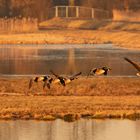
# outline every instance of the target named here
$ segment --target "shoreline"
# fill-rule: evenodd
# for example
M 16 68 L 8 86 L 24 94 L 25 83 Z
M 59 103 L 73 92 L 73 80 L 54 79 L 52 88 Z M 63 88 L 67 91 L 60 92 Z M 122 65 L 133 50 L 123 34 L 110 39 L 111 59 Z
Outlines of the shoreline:
M 3 45 L 9 44 L 15 45 L 13 44 L 21 45 L 19 44 L 26 45 L 31 44 L 35 45 L 56 44 L 114 44 L 118 46 L 119 47 L 133 49 L 140 49 L 140 39 L 139 34 L 140 32 L 120 31 L 115 31 L 95 30 L 72 30 L 62 29 L 64 30 L 47 30 L 40 32 L 31 33 L 5 34 L 0 34 L 0 44 Z M 86 33 L 86 37 L 85 35 Z
M 140 119 L 140 104 L 137 102 L 140 102 L 140 97 L 138 96 L 112 96 L 110 97 L 106 96 L 100 97 L 102 96 L 95 96 L 91 97 L 87 96 L 78 97 L 72 96 L 66 97 L 68 96 L 49 96 L 45 97 L 39 96 L 17 96 L 5 96 L 1 97 L 0 95 L 0 101 L 2 101 L 1 105 L 2 104 L 4 99 L 10 103 L 10 102 L 13 104 L 8 104 L 12 107 L 8 107 L 6 102 L 6 108 L 0 109 L 0 120 L 42 120 L 49 121 L 58 119 L 62 119 L 69 122 L 77 120 L 82 118 L 89 119 L 129 119 L 133 120 Z M 100 102 L 104 101 L 104 103 Z M 73 103 L 73 105 L 70 104 Z
M 53 85 L 50 90 L 46 88 L 44 91 L 42 88 L 42 83 L 39 83 L 33 86 L 31 90 L 28 90 L 29 78 L 12 78 L 8 79 L 0 77 L 0 120 L 43 120 L 49 121 L 57 119 L 62 119 L 69 122 L 77 120 L 81 118 L 102 119 L 140 119 L 140 85 L 139 78 L 125 77 L 114 77 L 106 78 L 102 77 L 85 79 L 85 77 L 81 77 L 65 87 L 65 88 L 60 85 Z M 85 30 L 77 29 L 66 29 L 58 30 L 50 29 L 52 30 L 39 31 L 32 33 L 18 33 L 0 34 L 0 45 L 29 45 L 68 44 L 72 44 L 76 45 L 85 44 L 113 44 L 117 46 L 117 47 L 136 50 L 140 50 L 140 37 L 139 35 L 140 31 L 115 30 L 109 29 L 111 30 L 99 29 L 94 30 L 90 29 L 91 30 L 83 29 Z M 29 96 L 25 96 L 28 92 Z
M 34 94 L 38 95 L 43 94 L 49 96 L 49 95 L 54 96 L 113 96 L 111 95 L 118 96 L 127 96 L 125 95 L 132 96 L 136 96 L 140 95 L 140 88 L 139 77 L 92 77 L 86 78 L 86 76 L 82 76 L 77 79 L 73 81 L 69 84 L 64 87 L 63 86 L 59 84 L 55 84 L 51 85 L 51 87 L 49 90 L 46 86 L 44 90 L 43 89 L 43 82 L 34 83 L 31 89 L 29 90 L 28 88 L 31 77 L 13 77 L 7 78 L 1 77 L 0 80 L 0 97 L 2 92 L 3 94 L 10 93 L 13 95 L 12 93 L 17 93 L 22 95 L 26 95 L 27 92 L 29 96 L 30 95 L 34 95 Z M 115 88 L 118 87 L 117 89 Z
M 46 120 L 46 121 L 58 119 L 62 119 L 66 121 L 73 121 L 77 120 L 81 118 L 102 119 L 108 119 L 106 118 L 115 119 L 140 119 L 140 87 L 139 78 L 116 78 L 107 78 L 101 77 L 84 79 L 86 78 L 81 77 L 65 87 L 63 87 L 60 85 L 52 85 L 50 90 L 46 88 L 44 91 L 42 88 L 42 83 L 35 84 L 29 92 L 28 88 L 29 78 L 25 78 L 19 79 L 15 78 L 7 79 L 1 78 L 0 81 L 1 86 L 0 89 L 0 119 L 5 120 L 15 120 L 19 119 L 30 120 Z M 29 96 L 25 95 L 28 91 Z

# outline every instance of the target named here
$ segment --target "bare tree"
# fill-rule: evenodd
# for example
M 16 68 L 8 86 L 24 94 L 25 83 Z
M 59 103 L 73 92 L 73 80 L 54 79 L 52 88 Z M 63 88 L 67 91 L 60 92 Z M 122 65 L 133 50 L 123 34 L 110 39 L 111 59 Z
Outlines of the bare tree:
M 39 20 L 43 20 L 43 19 L 47 18 L 47 14 L 50 7 L 52 7 L 52 0 L 12 0 L 12 7 L 14 15 L 21 15 L 27 17 L 35 17 L 39 19 Z
M 11 0 L 0 0 L 0 13 L 1 11 L 0 15 L 3 16 L 10 16 L 10 10 Z
M 42 20 L 46 19 L 51 7 L 55 6 L 56 5 L 79 5 L 89 7 L 98 8 L 107 10 L 111 11 L 113 8 L 118 9 L 126 9 L 127 11 L 130 10 L 136 10 L 140 9 L 140 0 L 0 0 L 0 16 L 19 16 L 19 15 L 28 17 L 28 16 L 32 17 L 36 17 L 40 20 Z
M 130 4 L 129 0 L 124 0 L 124 7 L 126 11 L 129 11 L 129 2 Z
M 75 0 L 69 0 L 69 4 L 70 6 L 74 6 L 75 4 Z

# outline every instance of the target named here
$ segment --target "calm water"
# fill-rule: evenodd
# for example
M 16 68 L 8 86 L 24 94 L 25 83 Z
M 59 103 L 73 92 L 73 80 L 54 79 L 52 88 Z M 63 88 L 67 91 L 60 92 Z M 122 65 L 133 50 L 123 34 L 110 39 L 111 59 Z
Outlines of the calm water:
M 120 120 L 80 120 L 75 122 L 69 123 L 65 122 L 61 120 L 57 120 L 55 121 L 48 122 L 38 121 L 0 121 L 0 140 L 140 140 L 140 121 Z
M 124 61 L 122 57 L 128 57 L 138 62 L 140 62 L 140 50 L 134 50 L 136 51 L 131 50 L 123 49 L 118 48 L 111 45 L 43 45 L 45 46 L 29 45 L 19 45 L 15 46 L 9 45 L 1 45 L 0 48 L 0 74 L 1 76 L 8 75 L 24 75 L 45 74 L 49 74 L 49 70 L 51 69 L 55 71 L 60 74 L 73 74 L 71 73 L 82 71 L 85 76 L 88 73 L 90 69 L 96 67 L 108 66 L 113 69 L 110 73 L 111 76 L 130 76 L 135 75 L 136 71 L 129 63 Z

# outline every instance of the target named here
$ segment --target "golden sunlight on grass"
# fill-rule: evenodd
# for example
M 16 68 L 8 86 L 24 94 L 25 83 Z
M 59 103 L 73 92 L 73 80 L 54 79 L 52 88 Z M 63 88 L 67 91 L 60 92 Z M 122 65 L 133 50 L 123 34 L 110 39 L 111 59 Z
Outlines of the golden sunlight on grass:
M 0 34 L 0 44 L 42 44 L 93 44 L 112 43 L 120 46 L 121 47 L 137 49 L 140 49 L 140 40 L 139 31 L 117 31 L 109 30 L 109 31 L 100 29 L 102 30 L 50 30 L 42 32 L 26 34 L 7 34 L 9 35 Z M 105 28 L 110 28 L 109 26 Z M 86 33 L 86 37 L 85 35 Z
M 46 87 L 44 91 L 43 88 L 43 83 L 34 83 L 32 88 L 29 91 L 28 86 L 29 82 L 29 78 L 20 78 L 16 79 L 12 78 L 8 80 L 9 79 L 0 79 L 0 94 L 6 93 L 10 93 L 12 95 L 13 93 L 17 93 L 23 95 L 24 95 L 27 93 L 30 95 L 38 94 L 38 95 L 42 94 L 46 95 L 59 96 L 65 95 L 63 96 L 73 96 L 71 95 L 80 96 L 109 96 L 116 95 L 114 96 L 127 95 L 140 95 L 140 85 L 139 78 L 126 78 L 128 77 L 123 78 L 119 77 L 115 78 L 111 77 L 92 77 L 88 78 L 84 77 L 80 77 L 80 78 L 67 85 L 68 86 L 64 87 L 63 86 L 58 84 L 54 85 L 51 85 L 51 89 L 50 90 Z
M 129 21 L 117 20 L 119 21 L 113 20 L 115 21 L 111 20 L 101 20 L 93 19 L 95 20 L 91 19 L 86 20 L 84 19 L 69 19 L 56 18 L 42 22 L 39 24 L 39 28 L 44 29 L 68 29 L 66 28 L 71 29 L 79 29 L 96 30 L 100 29 L 104 30 L 108 29 L 109 30 L 116 30 L 120 31 L 125 29 L 127 31 L 131 31 L 133 30 L 140 31 L 140 25 L 139 21 Z M 116 16 L 118 15 L 117 13 Z
M 61 118 L 67 121 L 73 121 L 82 117 L 83 118 L 88 118 L 86 117 L 95 118 L 128 118 L 132 119 L 139 118 L 140 116 L 140 97 L 138 96 L 92 96 L 94 97 L 88 96 L 77 96 L 79 97 L 73 96 L 25 96 L 0 96 L 0 119 L 28 119 L 49 120 L 53 120 L 57 118 Z
M 104 44 L 108 43 L 112 43 L 120 46 L 121 47 L 137 49 L 140 49 L 140 38 L 139 34 L 140 30 L 140 22 L 121 21 L 93 20 L 83 20 L 77 19 L 73 20 L 69 19 L 53 18 L 55 19 L 48 20 L 44 22 L 40 23 L 39 28 L 48 29 L 50 30 L 47 30 L 39 31 L 32 33 L 20 33 L 16 34 L 14 33 L 4 34 L 0 34 L 0 44 L 95 44 L 104 43 Z M 62 30 L 57 30 L 60 29 Z
M 119 10 L 121 11 L 117 10 L 113 10 L 113 20 L 120 20 L 131 21 L 140 22 L 140 15 L 139 17 L 140 13 L 140 10 L 136 12 L 130 10 L 128 11 L 123 11 Z
M 73 121 L 80 118 L 102 118 L 100 119 L 107 118 L 128 118 L 133 119 L 140 118 L 140 85 L 139 78 L 104 78 L 106 77 L 90 78 L 86 79 L 85 77 L 82 77 L 77 80 L 73 82 L 65 87 L 63 87 L 60 85 L 52 85 L 50 90 L 46 88 L 43 92 L 42 85 L 43 83 L 34 84 L 30 91 L 28 89 L 28 84 L 29 80 L 28 78 L 20 79 L 0 79 L 0 119 L 27 119 L 48 120 L 53 120 L 57 118 L 61 118 L 67 121 Z M 29 96 L 24 96 L 28 92 Z

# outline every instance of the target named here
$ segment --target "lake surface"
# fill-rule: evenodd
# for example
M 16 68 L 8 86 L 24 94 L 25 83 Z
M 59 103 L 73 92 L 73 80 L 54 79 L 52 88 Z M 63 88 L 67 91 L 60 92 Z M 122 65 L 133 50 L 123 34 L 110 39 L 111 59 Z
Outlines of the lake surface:
M 26 76 L 29 75 L 40 74 L 38 75 L 50 74 L 50 69 L 54 70 L 56 73 L 61 74 L 70 74 L 81 71 L 83 72 L 83 75 L 87 75 L 87 74 L 91 68 L 107 66 L 113 69 L 110 72 L 110 76 L 135 76 L 136 72 L 135 68 L 122 58 L 127 57 L 137 62 L 140 62 L 140 50 L 134 50 L 122 49 L 109 44 L 105 44 L 103 45 L 37 45 L 15 45 L 17 46 L 11 45 L 0 45 L 0 75 L 2 76 L 7 75 L 11 76 L 20 75 Z
M 41 121 L 25 121 L 21 120 L 15 121 L 0 121 L 0 140 L 140 140 L 140 121 L 122 120 L 91 120 L 81 119 L 83 120 L 76 121 L 71 123 L 65 122 L 62 120 L 58 120 L 49 122 Z

